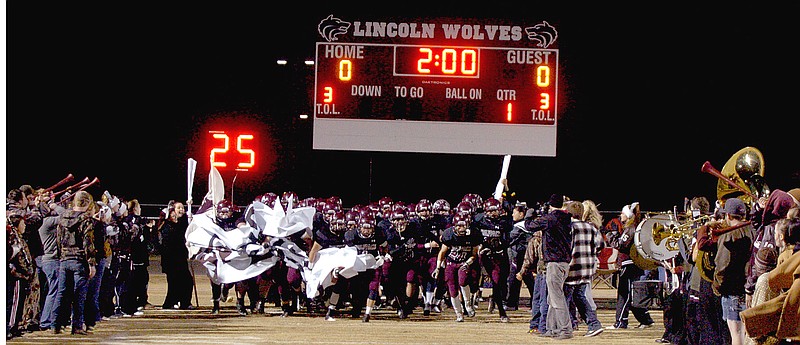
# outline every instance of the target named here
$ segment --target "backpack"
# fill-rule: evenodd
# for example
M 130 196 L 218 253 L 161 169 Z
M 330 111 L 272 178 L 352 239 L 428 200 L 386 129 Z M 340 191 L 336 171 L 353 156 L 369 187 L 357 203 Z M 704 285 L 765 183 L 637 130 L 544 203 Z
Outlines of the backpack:
M 94 242 L 94 228 L 96 220 L 90 216 L 87 212 L 78 212 L 70 210 L 62 214 L 57 223 L 57 236 L 60 259 L 80 259 L 87 260 L 94 257 L 96 253 Z

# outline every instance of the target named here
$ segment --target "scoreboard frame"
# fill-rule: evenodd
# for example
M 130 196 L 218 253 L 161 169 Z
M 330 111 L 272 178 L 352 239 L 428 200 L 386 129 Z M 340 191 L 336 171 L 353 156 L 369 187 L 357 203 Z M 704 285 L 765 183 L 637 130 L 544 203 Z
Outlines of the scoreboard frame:
M 331 15 L 320 23 L 319 32 L 324 38 L 316 47 L 313 106 L 314 120 L 313 149 L 372 151 L 541 156 L 555 157 L 556 153 L 558 102 L 559 50 L 552 47 L 558 34 L 547 36 L 548 31 L 536 28 L 555 29 L 546 22 L 530 26 L 505 25 L 461 19 L 457 22 L 446 19 L 423 19 L 418 23 L 348 22 Z M 507 34 L 504 39 L 476 38 L 482 29 L 487 33 L 503 29 Z M 407 25 L 406 36 L 379 31 L 381 24 L 385 27 Z M 337 35 L 324 35 L 326 26 L 333 18 L 340 27 Z M 415 26 L 429 29 L 427 34 L 412 34 Z M 449 27 L 449 34 L 436 36 L 437 29 L 446 32 Z

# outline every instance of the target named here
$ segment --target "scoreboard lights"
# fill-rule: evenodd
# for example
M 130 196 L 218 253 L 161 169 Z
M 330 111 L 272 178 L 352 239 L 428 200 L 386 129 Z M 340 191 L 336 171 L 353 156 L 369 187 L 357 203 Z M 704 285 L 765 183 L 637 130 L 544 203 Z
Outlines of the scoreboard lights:
M 346 42 L 340 35 L 339 39 L 317 43 L 314 104 L 314 149 L 346 149 L 376 151 L 432 152 L 554 156 L 557 115 L 558 49 L 520 46 L 480 45 L 481 41 L 469 40 L 436 41 L 438 44 L 419 44 L 411 38 L 388 40 L 370 38 L 368 42 Z M 366 40 L 361 36 L 352 40 Z
M 469 77 L 478 78 L 479 60 L 478 50 L 471 48 L 456 48 L 403 46 L 401 47 L 395 47 L 395 56 L 394 60 L 395 66 L 395 75 L 404 76 L 452 76 Z M 401 62 L 410 62 L 412 64 L 406 64 Z M 402 63 L 398 65 L 398 60 Z
M 253 145 L 254 135 L 250 134 L 236 134 L 233 136 L 225 131 L 211 130 L 209 132 L 213 143 L 209 153 L 211 165 L 221 170 L 233 169 L 239 171 L 247 171 L 254 168 L 256 163 L 256 152 Z

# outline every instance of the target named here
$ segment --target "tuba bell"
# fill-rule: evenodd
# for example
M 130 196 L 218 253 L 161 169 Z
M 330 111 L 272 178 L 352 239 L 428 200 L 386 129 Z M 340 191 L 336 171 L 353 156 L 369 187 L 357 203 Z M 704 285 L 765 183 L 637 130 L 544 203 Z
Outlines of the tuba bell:
M 747 204 L 752 206 L 757 202 L 759 198 L 769 196 L 770 190 L 764 179 L 764 159 L 762 154 L 756 147 L 745 147 L 733 154 L 724 165 L 721 171 L 717 170 L 707 161 L 701 166 L 701 171 L 708 173 L 718 178 L 716 191 L 717 199 L 722 200 L 733 197 L 737 197 L 743 200 Z

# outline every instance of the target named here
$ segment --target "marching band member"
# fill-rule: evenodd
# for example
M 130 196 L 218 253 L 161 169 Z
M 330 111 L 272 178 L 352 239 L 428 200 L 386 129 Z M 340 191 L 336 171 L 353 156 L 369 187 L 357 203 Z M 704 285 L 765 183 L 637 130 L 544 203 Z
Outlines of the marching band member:
M 634 316 L 640 323 L 639 328 L 647 328 L 652 326 L 653 321 L 647 309 L 632 306 L 632 300 L 633 282 L 639 279 L 645 272 L 635 264 L 630 255 L 631 250 L 637 250 L 633 245 L 634 235 L 636 228 L 642 219 L 640 208 L 638 201 L 629 205 L 625 205 L 622 210 L 620 215 L 620 219 L 624 227 L 622 233 L 609 233 L 611 245 L 619 250 L 618 261 L 620 269 L 617 292 L 617 301 L 615 325 L 606 327 L 609 329 L 626 329 L 628 326 L 628 318 L 629 312 L 633 312 Z
M 750 249 L 753 243 L 754 231 L 752 224 L 747 221 L 748 214 L 747 208 L 742 200 L 737 198 L 730 198 L 725 200 L 722 210 L 724 221 L 707 223 L 699 228 L 698 245 L 701 250 L 714 253 L 715 268 L 712 287 L 715 294 L 721 297 L 723 318 L 727 323 L 731 336 L 731 345 L 744 345 L 745 335 L 744 328 L 741 321 L 740 312 L 746 309 L 745 296 L 745 283 L 747 276 L 746 268 L 750 259 Z

